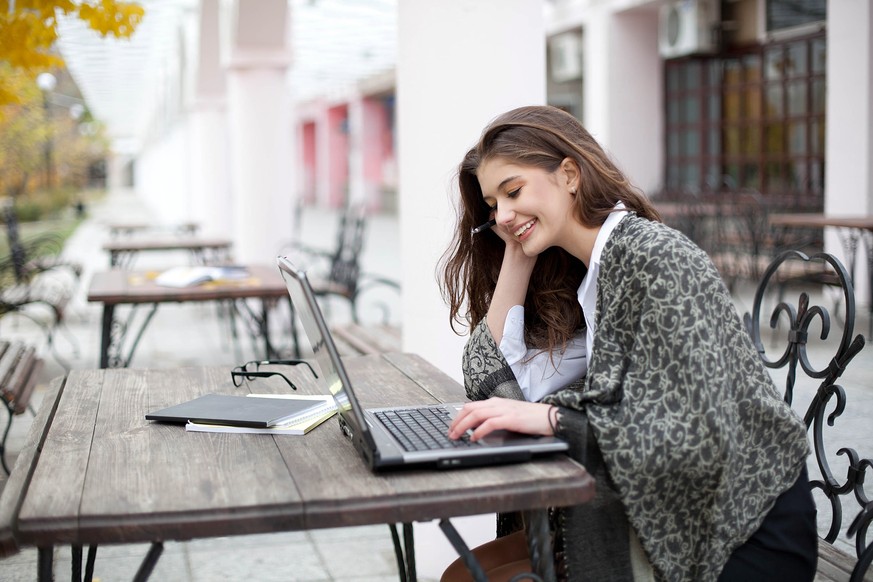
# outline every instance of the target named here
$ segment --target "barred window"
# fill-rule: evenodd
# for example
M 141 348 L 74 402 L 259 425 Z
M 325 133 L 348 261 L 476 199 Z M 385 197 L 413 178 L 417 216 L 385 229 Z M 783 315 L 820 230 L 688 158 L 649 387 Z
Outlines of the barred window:
M 666 184 L 668 189 L 697 191 L 724 188 L 753 188 L 773 198 L 788 194 L 796 204 L 811 210 L 823 208 L 825 116 L 825 38 L 823 32 L 808 37 L 769 43 L 746 51 L 715 56 L 667 61 L 665 69 L 666 139 Z

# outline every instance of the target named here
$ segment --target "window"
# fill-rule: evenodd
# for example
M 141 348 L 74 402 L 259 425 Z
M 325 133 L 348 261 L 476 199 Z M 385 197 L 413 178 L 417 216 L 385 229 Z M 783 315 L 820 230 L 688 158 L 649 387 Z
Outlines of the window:
M 822 32 L 814 36 L 772 43 L 742 52 L 715 57 L 666 61 L 666 183 L 669 190 L 702 190 L 752 188 L 772 198 L 783 197 L 810 210 L 823 208 L 825 101 L 825 38 Z
M 768 32 L 819 22 L 826 21 L 826 8 L 827 0 L 766 0 L 766 24 Z

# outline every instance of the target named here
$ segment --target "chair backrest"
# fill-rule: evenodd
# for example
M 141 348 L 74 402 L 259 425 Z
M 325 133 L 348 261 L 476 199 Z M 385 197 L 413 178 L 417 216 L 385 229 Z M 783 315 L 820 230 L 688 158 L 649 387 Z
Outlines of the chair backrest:
M 360 259 L 366 227 L 366 216 L 365 207 L 358 205 L 349 205 L 341 216 L 339 228 L 337 235 L 337 245 L 331 259 L 330 273 L 329 277 L 330 281 L 348 290 L 350 295 L 354 295 L 357 288 L 360 271 Z
M 3 219 L 6 225 L 8 245 L 16 280 L 20 282 L 24 280 L 26 275 L 25 266 L 27 259 L 27 253 L 21 240 L 20 236 L 18 219 L 12 202 L 9 201 L 3 205 Z
M 849 537 L 855 536 L 855 553 L 858 559 L 853 576 L 863 576 L 873 560 L 873 543 L 867 543 L 867 530 L 873 518 L 873 504 L 864 491 L 865 470 L 873 468 L 873 460 L 861 457 L 851 445 L 859 441 L 870 442 L 872 433 L 867 429 L 860 435 L 845 424 L 841 425 L 836 422 L 846 409 L 848 401 L 847 391 L 837 383 L 849 364 L 865 345 L 865 337 L 854 334 L 855 314 L 855 297 L 853 284 L 845 266 L 834 256 L 825 252 L 809 256 L 799 251 L 789 250 L 779 255 L 765 271 L 756 291 L 752 312 L 745 315 L 745 324 L 765 365 L 772 369 L 784 369 L 786 376 L 784 398 L 790 405 L 799 391 L 806 391 L 810 400 L 804 415 L 804 421 L 809 431 L 818 471 L 810 471 L 810 484 L 817 499 L 826 498 L 825 504 L 818 502 L 820 523 L 827 514 L 822 511 L 830 507 L 831 519 L 824 540 L 832 544 L 844 528 L 843 517 L 844 504 L 859 505 L 860 509 L 851 510 L 848 515 L 855 517 L 845 530 Z M 810 293 L 801 292 L 796 305 L 783 300 L 778 271 L 793 261 L 812 262 L 830 266 L 835 275 L 836 313 L 834 319 L 824 306 L 811 304 Z M 769 330 L 762 334 L 762 316 L 767 316 L 769 311 Z M 842 333 L 830 338 L 832 327 L 842 327 Z M 769 356 L 765 341 L 770 344 L 776 357 Z M 835 475 L 845 467 L 845 478 Z M 869 418 L 863 425 L 870 429 Z M 851 414 L 842 420 L 851 422 Z M 779 291 L 774 299 L 774 289 Z

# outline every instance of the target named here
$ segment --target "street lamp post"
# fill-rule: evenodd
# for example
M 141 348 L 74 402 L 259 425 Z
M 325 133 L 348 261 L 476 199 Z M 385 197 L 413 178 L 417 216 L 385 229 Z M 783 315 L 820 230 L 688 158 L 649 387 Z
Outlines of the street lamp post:
M 38 75 L 36 81 L 43 95 L 44 120 L 47 128 L 47 133 L 44 152 L 45 160 L 45 180 L 47 188 L 51 188 L 53 181 L 53 165 L 52 161 L 53 155 L 53 128 L 51 122 L 49 103 L 49 93 L 55 89 L 57 82 L 55 75 L 45 72 Z

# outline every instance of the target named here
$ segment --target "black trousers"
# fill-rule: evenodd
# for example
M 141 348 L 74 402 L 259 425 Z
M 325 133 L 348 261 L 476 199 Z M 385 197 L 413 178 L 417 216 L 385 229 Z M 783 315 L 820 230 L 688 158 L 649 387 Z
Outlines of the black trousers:
M 760 527 L 745 543 L 733 552 L 717 582 L 796 582 L 813 581 L 817 565 L 818 539 L 816 520 L 816 510 L 808 480 L 807 471 L 805 467 L 795 484 L 780 496 Z

